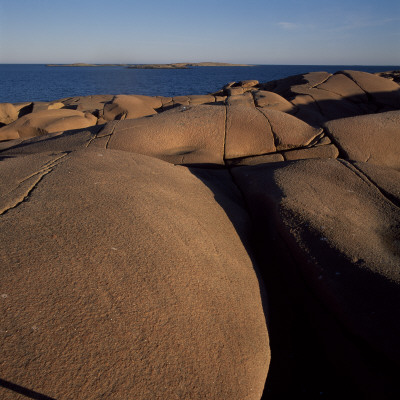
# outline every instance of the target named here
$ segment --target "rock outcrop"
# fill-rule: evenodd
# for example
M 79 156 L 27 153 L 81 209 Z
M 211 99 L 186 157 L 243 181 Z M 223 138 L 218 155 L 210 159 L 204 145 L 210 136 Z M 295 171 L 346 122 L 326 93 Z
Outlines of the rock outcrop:
M 0 172 L 1 267 L 0 272 L 1 331 L 0 397 L 11 400 L 22 394 L 32 398 L 61 399 L 122 399 L 229 399 L 336 398 L 386 399 L 399 398 L 400 338 L 400 86 L 392 79 L 354 71 L 342 71 L 332 75 L 322 71 L 265 83 L 254 81 L 232 82 L 216 93 L 199 96 L 158 97 L 97 95 L 37 103 L 2 104 L 0 108 Z

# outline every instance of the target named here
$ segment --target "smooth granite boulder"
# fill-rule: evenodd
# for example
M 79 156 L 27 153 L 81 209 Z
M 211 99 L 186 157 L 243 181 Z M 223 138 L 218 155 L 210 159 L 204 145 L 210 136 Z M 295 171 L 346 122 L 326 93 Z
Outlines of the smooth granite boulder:
M 325 126 L 329 134 L 341 150 L 345 153 L 345 157 L 351 160 L 366 162 L 389 167 L 400 170 L 400 110 L 342 119 L 327 122 Z
M 194 172 L 151 158 L 125 152 L 95 148 L 68 153 L 44 153 L 1 161 L 5 169 L 13 173 L 1 176 L 1 187 L 15 194 L 15 202 L 1 209 L 1 301 L 5 311 L 2 317 L 1 341 L 2 345 L 1 382 L 10 382 L 20 388 L 27 388 L 43 398 L 70 399 L 173 399 L 260 399 L 270 362 L 268 335 L 262 301 L 263 291 L 250 258 L 239 235 L 248 236 L 249 221 L 238 191 L 233 185 L 227 171 L 217 171 L 210 177 L 197 178 Z M 225 212 L 214 200 L 214 193 L 235 217 L 235 228 Z M 3 399 L 15 398 L 12 391 L 1 385 L 0 392 Z M 202 182 L 208 179 L 224 188 L 213 192 Z
M 330 92 L 334 93 L 353 102 L 358 103 L 368 103 L 368 98 L 367 93 L 355 82 L 348 76 L 341 72 L 337 72 L 329 77 L 326 81 L 316 86 L 316 88 L 324 90 Z
M 104 119 L 110 121 L 118 119 L 132 119 L 155 114 L 158 114 L 154 109 L 162 107 L 162 101 L 158 98 L 154 97 L 131 95 L 118 95 L 109 103 L 105 104 L 104 109 Z
M 304 147 L 308 145 L 318 136 L 322 133 L 322 129 L 313 127 L 299 119 L 289 114 L 267 108 L 259 108 L 260 112 L 266 117 L 270 125 L 275 138 L 276 150 L 285 150 L 298 147 Z
M 259 110 L 254 107 L 236 105 L 238 106 L 227 106 L 226 127 L 225 156 L 226 159 L 257 155 L 274 152 L 276 151 L 273 134 L 269 122 Z
M 275 93 L 267 91 L 262 90 L 258 90 L 253 94 L 256 107 L 268 107 L 268 109 L 272 109 L 284 112 L 288 112 L 294 110 L 294 105 L 285 99 L 281 96 Z
M 49 133 L 58 132 L 75 129 L 85 128 L 96 124 L 97 120 L 92 114 L 88 113 L 85 114 L 79 111 L 64 109 L 57 109 L 55 110 L 44 110 L 28 114 L 20 118 L 14 122 L 0 129 L 0 140 L 5 140 L 21 138 L 29 138 Z
M 223 164 L 225 132 L 225 106 L 198 105 L 193 107 L 178 107 L 151 117 L 133 120 L 117 121 L 106 125 L 102 131 L 98 134 L 98 138 L 110 136 L 106 148 L 121 150 L 148 155 L 176 164 L 203 164 L 207 163 L 214 164 Z

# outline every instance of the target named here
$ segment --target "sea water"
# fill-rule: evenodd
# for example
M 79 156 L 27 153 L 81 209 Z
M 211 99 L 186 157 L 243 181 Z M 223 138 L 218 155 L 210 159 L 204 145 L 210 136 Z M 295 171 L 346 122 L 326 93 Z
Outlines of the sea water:
M 372 73 L 400 69 L 398 66 L 298 65 L 259 65 L 247 67 L 195 67 L 187 69 L 129 69 L 122 66 L 114 67 L 110 66 L 94 67 L 49 67 L 39 64 L 0 64 L 0 102 L 49 101 L 68 97 L 101 94 L 137 94 L 151 96 L 169 96 L 212 93 L 220 89 L 229 82 L 254 79 L 263 82 L 279 79 L 294 75 L 315 71 L 326 71 L 332 73 L 345 69 L 358 70 Z

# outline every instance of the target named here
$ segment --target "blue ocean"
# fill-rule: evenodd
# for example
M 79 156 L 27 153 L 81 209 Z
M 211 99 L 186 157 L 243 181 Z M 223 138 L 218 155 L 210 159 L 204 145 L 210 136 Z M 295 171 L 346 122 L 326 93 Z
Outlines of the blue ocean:
M 213 93 L 229 82 L 253 79 L 263 82 L 279 79 L 292 75 L 300 74 L 315 71 L 326 71 L 332 73 L 346 69 L 359 70 L 372 73 L 400 69 L 400 66 L 298 65 L 259 65 L 248 67 L 195 67 L 188 69 L 129 69 L 121 66 L 115 67 L 110 66 L 98 67 L 50 67 L 38 64 L 0 64 L 0 102 L 49 101 L 74 96 L 81 96 L 99 94 L 138 94 L 152 96 L 169 96 Z

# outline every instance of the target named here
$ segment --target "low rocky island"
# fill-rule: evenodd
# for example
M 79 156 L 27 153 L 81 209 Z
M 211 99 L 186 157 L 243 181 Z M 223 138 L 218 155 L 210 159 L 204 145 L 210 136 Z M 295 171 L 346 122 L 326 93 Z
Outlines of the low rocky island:
M 212 94 L 181 96 L 98 95 L 66 98 L 47 102 L 0 103 L 0 218 L 2 330 L 1 397 L 9 400 L 27 392 L 31 398 L 62 399 L 248 399 L 319 398 L 400 399 L 399 379 L 400 363 L 400 91 L 395 72 L 386 72 L 381 76 L 351 70 L 334 73 L 315 72 L 263 83 L 253 80 L 230 83 Z
M 181 63 L 159 64 L 90 64 L 84 63 L 62 64 L 48 64 L 45 66 L 52 67 L 111 67 L 119 66 L 126 67 L 133 69 L 187 69 L 193 67 L 237 67 L 252 66 L 254 65 L 242 64 L 223 63 L 215 62 L 201 62 L 199 63 Z
M 142 69 L 187 69 L 193 67 L 240 67 L 251 66 L 253 65 L 241 64 L 220 63 L 214 62 L 203 62 L 199 63 L 183 63 L 161 64 L 141 64 L 131 65 L 127 68 Z
M 99 64 L 81 63 L 74 63 L 70 64 L 46 64 L 47 67 L 122 67 L 120 66 L 125 67 L 129 65 L 130 64 Z

